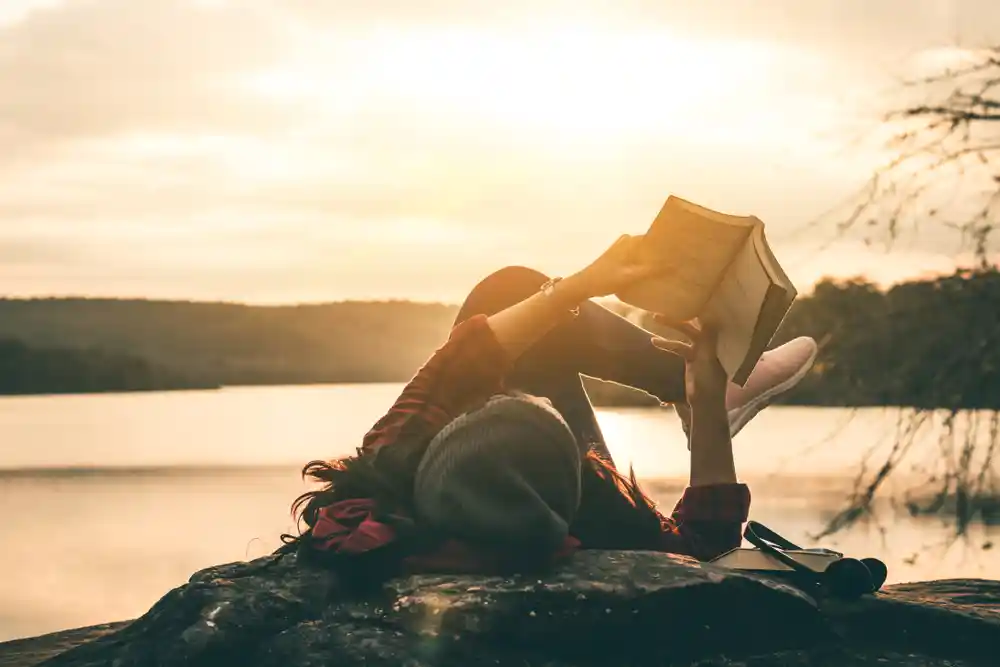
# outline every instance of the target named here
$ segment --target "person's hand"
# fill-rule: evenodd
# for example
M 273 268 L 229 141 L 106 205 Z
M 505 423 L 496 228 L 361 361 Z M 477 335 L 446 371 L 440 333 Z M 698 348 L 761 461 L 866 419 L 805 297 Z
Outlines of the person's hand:
M 643 237 L 639 236 L 623 235 L 599 257 L 585 268 L 565 280 L 575 286 L 583 299 L 607 296 L 613 294 L 657 273 L 662 272 L 662 268 L 642 259 L 638 250 Z
M 725 409 L 725 400 L 728 383 L 728 377 L 717 357 L 717 332 L 710 327 L 703 327 L 695 320 L 685 323 L 670 323 L 662 315 L 654 315 L 655 320 L 677 330 L 689 339 L 690 343 L 658 337 L 653 338 L 653 346 L 681 357 L 685 360 L 685 384 L 687 403 L 690 407 L 705 406 L 715 406 Z
M 669 323 L 662 317 L 656 317 L 659 321 L 684 334 L 691 342 L 668 340 L 658 337 L 653 338 L 653 346 L 682 357 L 685 362 L 685 384 L 687 404 L 675 404 L 688 438 L 688 447 L 691 452 L 690 487 L 700 487 L 737 484 L 738 479 L 736 474 L 729 420 L 725 404 L 728 377 L 717 357 L 717 331 L 708 326 L 702 326 L 695 320 L 684 324 Z

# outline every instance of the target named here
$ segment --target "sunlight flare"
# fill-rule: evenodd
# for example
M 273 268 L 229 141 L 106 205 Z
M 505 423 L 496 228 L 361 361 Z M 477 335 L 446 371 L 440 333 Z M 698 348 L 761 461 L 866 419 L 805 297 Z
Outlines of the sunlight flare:
M 255 73 L 244 84 L 255 93 L 287 104 L 316 103 L 331 112 L 351 113 L 377 108 L 399 110 L 401 122 L 431 115 L 443 123 L 505 128 L 537 137 L 568 134 L 576 140 L 613 141 L 652 134 L 711 135 L 728 121 L 753 134 L 770 131 L 747 111 L 780 87 L 779 64 L 789 55 L 777 45 L 761 41 L 687 38 L 660 30 L 617 32 L 576 26 L 556 30 L 520 32 L 516 34 L 458 28 L 411 31 L 380 30 L 344 43 L 337 57 L 327 55 L 328 60 L 308 59 Z

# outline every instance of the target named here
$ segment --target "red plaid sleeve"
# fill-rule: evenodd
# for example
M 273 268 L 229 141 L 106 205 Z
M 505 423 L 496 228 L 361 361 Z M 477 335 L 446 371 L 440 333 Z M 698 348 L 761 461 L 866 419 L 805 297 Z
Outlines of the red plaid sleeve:
M 732 549 L 739 547 L 742 541 L 742 524 L 747 521 L 751 498 L 749 488 L 746 484 L 721 484 L 696 487 L 688 487 L 676 505 L 670 518 L 664 520 L 664 530 L 662 536 L 661 551 L 692 556 L 701 560 L 710 560 Z
M 409 382 L 391 408 L 373 427 L 363 439 L 362 451 L 374 451 L 398 441 L 405 433 L 407 438 L 420 437 L 431 438 L 453 419 L 475 405 L 503 389 L 503 381 L 511 366 L 508 355 L 496 339 L 485 315 L 478 315 L 458 325 L 452 332 L 447 342 L 439 348 Z

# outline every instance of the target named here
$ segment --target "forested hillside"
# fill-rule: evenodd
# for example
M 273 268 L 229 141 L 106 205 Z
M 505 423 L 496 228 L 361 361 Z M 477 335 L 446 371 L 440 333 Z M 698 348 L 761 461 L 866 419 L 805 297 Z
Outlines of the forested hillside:
M 454 307 L 403 302 L 357 303 L 277 307 L 264 307 L 229 304 L 116 300 L 0 300 L 0 339 L 14 339 L 32 347 L 100 350 L 106 353 L 135 355 L 161 368 L 210 384 L 270 384 L 336 382 L 400 381 L 406 379 L 446 334 L 455 312 Z
M 304 306 L 266 307 L 225 304 L 118 300 L 0 300 L 0 386 L 4 392 L 99 391 L 103 384 L 140 389 L 167 386 L 404 381 L 444 339 L 456 311 L 454 306 L 405 302 L 351 302 Z M 912 405 L 922 407 L 1000 407 L 1000 348 L 995 344 L 1000 333 L 1000 274 L 992 270 L 903 284 L 884 291 L 862 281 L 823 282 L 794 305 L 775 342 L 810 334 L 822 343 L 821 354 L 811 375 L 785 400 L 796 403 L 836 405 Z M 604 385 L 591 385 L 599 402 L 643 403 L 642 397 Z
M 29 347 L 16 340 L 0 340 L 0 395 L 11 394 L 93 393 L 192 388 L 216 388 L 211 383 L 197 380 L 155 365 L 135 355 L 109 353 L 99 350 L 82 350 L 67 348 L 51 348 Z

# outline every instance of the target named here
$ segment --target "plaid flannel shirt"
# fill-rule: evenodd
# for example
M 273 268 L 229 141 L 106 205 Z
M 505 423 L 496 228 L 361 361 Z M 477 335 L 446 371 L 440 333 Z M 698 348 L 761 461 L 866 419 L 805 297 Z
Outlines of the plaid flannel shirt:
M 511 362 L 490 328 L 486 316 L 476 316 L 457 326 L 447 341 L 416 374 L 387 413 L 376 423 L 363 439 L 362 452 L 373 453 L 408 438 L 431 439 L 454 418 L 503 389 L 504 379 L 511 367 Z M 669 516 L 663 518 L 661 551 L 708 560 L 740 545 L 742 524 L 747 520 L 751 494 L 746 484 L 722 484 L 687 488 Z M 453 565 L 470 552 L 462 544 L 448 543 L 436 561 Z M 352 532 L 331 516 L 328 525 L 315 527 L 330 534 L 341 533 L 346 536 Z M 432 558 L 412 563 L 412 569 L 435 569 Z M 571 539 L 562 552 L 571 551 L 574 546 L 587 547 Z M 375 542 L 385 539 L 384 531 L 372 530 L 371 535 L 382 535 Z

